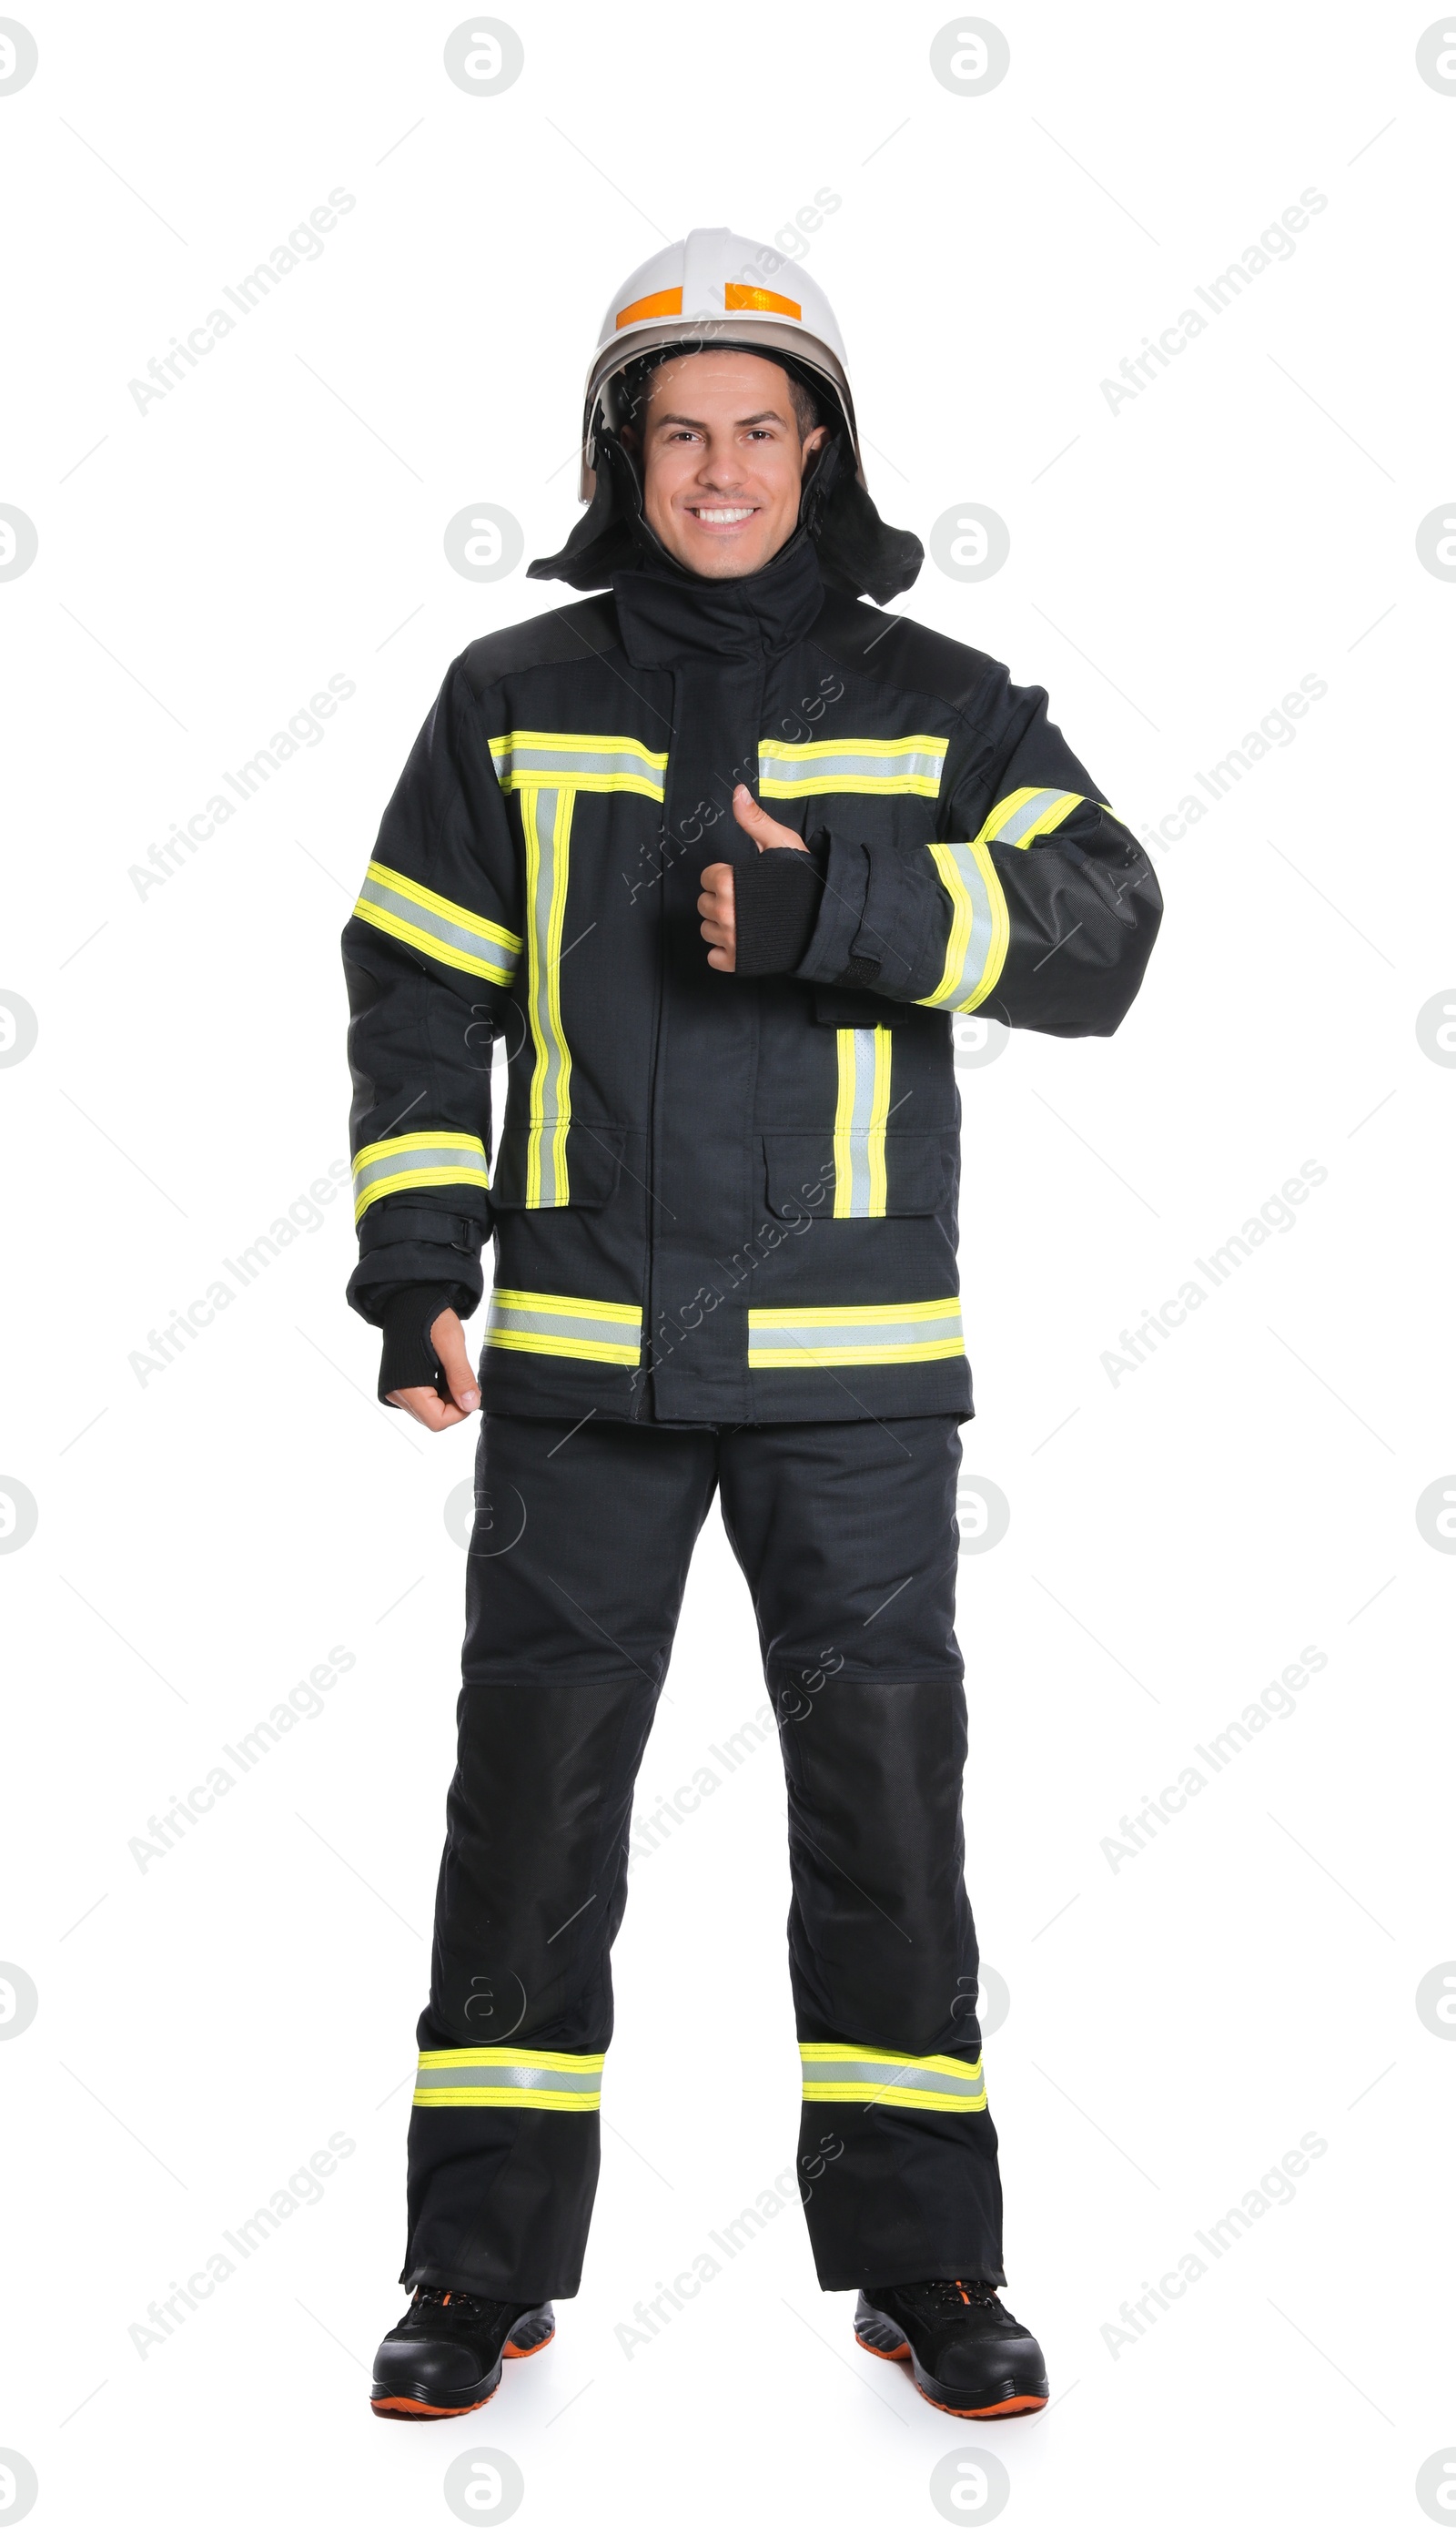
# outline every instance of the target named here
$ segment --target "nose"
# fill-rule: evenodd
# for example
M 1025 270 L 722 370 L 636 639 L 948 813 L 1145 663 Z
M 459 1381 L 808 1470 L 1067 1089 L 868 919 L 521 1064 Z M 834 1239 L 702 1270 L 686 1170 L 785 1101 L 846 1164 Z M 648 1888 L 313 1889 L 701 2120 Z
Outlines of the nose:
M 742 463 L 737 452 L 730 447 L 725 449 L 710 449 L 704 452 L 697 474 L 697 481 L 704 491 L 719 494 L 727 494 L 741 486 L 743 476 Z

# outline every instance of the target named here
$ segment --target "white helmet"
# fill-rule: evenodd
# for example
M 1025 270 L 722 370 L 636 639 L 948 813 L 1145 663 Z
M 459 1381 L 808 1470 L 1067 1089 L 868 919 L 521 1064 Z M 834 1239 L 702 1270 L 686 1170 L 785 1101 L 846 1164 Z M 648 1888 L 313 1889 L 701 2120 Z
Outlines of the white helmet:
M 607 305 L 586 384 L 580 494 L 588 501 L 596 488 L 596 436 L 601 423 L 615 424 L 611 384 L 624 366 L 642 354 L 675 345 L 733 344 L 763 351 L 768 359 L 787 355 L 823 379 L 844 417 L 859 482 L 864 483 L 844 344 L 828 299 L 813 280 L 778 250 L 722 228 L 693 230 L 685 240 L 662 249 L 632 273 Z

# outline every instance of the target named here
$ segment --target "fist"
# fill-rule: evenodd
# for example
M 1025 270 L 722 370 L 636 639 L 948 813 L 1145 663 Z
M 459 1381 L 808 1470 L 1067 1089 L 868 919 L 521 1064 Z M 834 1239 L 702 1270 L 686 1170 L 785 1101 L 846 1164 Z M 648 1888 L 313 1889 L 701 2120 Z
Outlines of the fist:
M 709 946 L 708 967 L 731 973 L 736 965 L 736 932 L 733 865 L 720 862 L 701 870 L 702 891 L 698 900 L 701 934 Z M 772 848 L 806 849 L 801 836 L 774 820 L 758 805 L 745 783 L 734 787 L 733 816 L 761 851 Z

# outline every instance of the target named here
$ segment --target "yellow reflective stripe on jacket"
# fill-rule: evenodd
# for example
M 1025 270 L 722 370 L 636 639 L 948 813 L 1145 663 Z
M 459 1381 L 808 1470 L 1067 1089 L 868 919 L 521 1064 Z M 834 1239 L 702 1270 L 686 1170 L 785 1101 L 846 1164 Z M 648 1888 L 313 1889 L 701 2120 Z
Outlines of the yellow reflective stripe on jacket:
M 907 2108 L 969 2112 L 987 2109 L 987 2096 L 982 2066 L 940 2054 L 910 2058 L 896 2051 L 862 2045 L 819 2042 L 799 2043 L 805 2101 L 856 2102 L 866 2107 L 876 2103 Z
M 933 994 L 915 1003 L 968 1014 L 985 1002 L 1002 974 L 1010 943 L 1010 916 L 1005 893 L 990 853 L 992 845 L 1028 850 L 1035 841 L 1057 830 L 1081 803 L 1094 801 L 1072 791 L 1024 785 L 997 802 L 973 842 L 929 844 L 929 852 L 952 902 L 952 920 L 941 978 Z
M 514 2044 L 503 2049 L 464 2048 L 420 2052 L 413 2102 L 417 2106 L 493 2106 L 586 2112 L 600 2109 L 604 2055 L 582 2055 L 536 2050 Z
M 961 1356 L 963 1342 L 959 1300 L 954 1298 L 878 1305 L 749 1309 L 749 1367 L 757 1369 L 825 1367 L 918 1362 Z
M 915 1004 L 970 1012 L 986 1000 L 1002 973 L 1010 941 L 1010 916 L 1005 893 L 986 845 L 981 841 L 964 844 L 929 844 L 929 854 L 951 899 L 952 917 L 941 977 L 934 991 Z
M 789 798 L 832 793 L 863 793 L 938 797 L 948 738 L 916 734 L 885 740 L 854 738 L 816 741 L 800 745 L 764 740 L 759 745 L 760 797 Z
M 354 915 L 377 930 L 455 969 L 507 986 L 511 982 L 523 944 L 520 937 L 493 922 L 423 887 L 405 875 L 375 861 L 370 862 Z
M 363 1148 L 352 1160 L 356 1225 L 373 1202 L 399 1190 L 469 1185 L 488 1190 L 489 1180 L 483 1143 L 477 1136 L 446 1129 L 427 1129 L 375 1142 Z
M 635 1367 L 641 1359 L 642 1310 L 637 1306 L 565 1295 L 497 1288 L 492 1295 L 485 1343 L 490 1347 Z
M 1027 850 L 1035 839 L 1056 830 L 1080 803 L 1096 800 L 1084 798 L 1079 794 L 1052 788 L 1021 787 L 995 805 L 979 836 L 981 840 Z
M 834 1213 L 835 1218 L 885 1216 L 887 1191 L 885 1130 L 889 1107 L 892 1054 L 891 1029 L 877 1026 L 871 1028 L 841 1028 L 837 1034 L 839 1081 L 834 1142 L 835 1190 Z
M 505 792 L 554 787 L 596 792 L 625 791 L 663 800 L 668 754 L 653 752 L 632 737 L 523 730 L 493 738 L 490 747 L 498 780 Z
M 526 850 L 528 961 L 527 1020 L 536 1055 L 530 1083 L 526 1175 L 526 1204 L 527 1208 L 567 1206 L 570 1198 L 566 1147 L 570 1118 L 571 1060 L 561 1022 L 559 973 L 574 795 L 573 789 L 523 790 L 521 804 Z

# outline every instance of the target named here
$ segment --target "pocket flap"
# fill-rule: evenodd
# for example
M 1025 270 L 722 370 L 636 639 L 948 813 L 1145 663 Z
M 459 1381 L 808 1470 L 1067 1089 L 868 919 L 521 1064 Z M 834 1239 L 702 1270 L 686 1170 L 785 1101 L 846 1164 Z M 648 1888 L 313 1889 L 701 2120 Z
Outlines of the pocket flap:
M 958 1160 L 958 1135 L 952 1128 L 936 1131 L 887 1129 L 883 1135 L 884 1180 L 882 1201 L 870 1159 L 851 1156 L 845 1161 L 849 1183 L 848 1209 L 837 1211 L 836 1142 L 833 1131 L 771 1132 L 761 1134 L 766 1168 L 766 1197 L 770 1215 L 785 1220 L 842 1216 L 900 1216 L 931 1214 L 951 1197 Z
M 493 1211 L 564 1205 L 558 1188 L 563 1180 L 553 1166 L 553 1124 L 541 1124 L 533 1134 L 528 1127 L 508 1121 L 497 1156 L 489 1194 Z M 624 1127 L 586 1123 L 573 1117 L 566 1132 L 565 1207 L 600 1208 L 610 1199 L 618 1184 L 627 1134 Z M 534 1177 L 530 1176 L 533 1148 L 537 1153 Z

